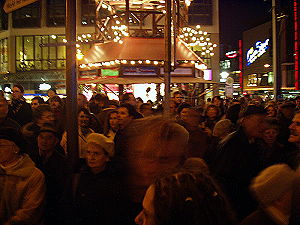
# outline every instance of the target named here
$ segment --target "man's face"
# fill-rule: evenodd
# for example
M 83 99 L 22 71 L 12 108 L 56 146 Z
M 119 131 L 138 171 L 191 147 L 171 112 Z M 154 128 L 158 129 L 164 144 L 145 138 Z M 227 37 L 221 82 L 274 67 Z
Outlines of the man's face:
M 277 129 L 270 128 L 272 129 L 267 129 L 265 130 L 263 135 L 263 139 L 266 143 L 271 145 L 275 143 L 277 139 L 278 133 L 279 133 Z
M 134 117 L 130 116 L 128 111 L 127 108 L 123 107 L 119 107 L 121 108 L 118 108 L 118 122 L 121 129 L 125 128 L 132 120 L 133 118 Z
M 17 155 L 17 154 L 19 151 L 19 149 L 15 143 L 9 140 L 4 139 L 0 139 L 0 165 L 7 165 L 11 162 L 16 159 Z
M 7 102 L 3 101 L 0 101 L 0 119 L 4 119 L 7 115 L 8 111 L 8 106 Z
M 23 97 L 23 93 L 21 91 L 18 87 L 13 87 L 12 92 L 12 98 L 15 100 L 21 99 Z
M 78 126 L 83 127 L 88 127 L 89 125 L 90 118 L 89 115 L 86 114 L 82 111 L 81 111 L 78 116 Z
M 116 131 L 118 128 L 118 124 L 119 126 L 118 121 L 118 113 L 111 113 L 109 116 L 109 124 L 112 129 Z
M 180 94 L 175 94 L 174 96 L 174 100 L 176 104 L 179 104 L 183 102 L 183 96 Z
M 58 144 L 58 138 L 51 132 L 41 132 L 38 136 L 38 146 L 40 151 L 44 151 L 46 152 L 54 150 L 56 145 Z
M 264 119 L 265 121 L 265 115 L 261 114 L 254 114 L 245 117 L 242 122 L 242 124 L 244 131 L 246 134 L 248 138 L 261 138 L 265 129 L 265 124 Z
M 33 99 L 31 103 L 31 105 L 32 109 L 36 109 L 39 105 L 39 103 L 37 99 Z
M 53 109 L 58 109 L 60 106 L 60 102 L 53 100 L 51 101 L 50 102 L 50 107 Z
M 300 144 L 300 113 L 297 113 L 294 117 L 292 123 L 289 127 L 290 131 L 290 135 L 288 141 L 293 143 Z

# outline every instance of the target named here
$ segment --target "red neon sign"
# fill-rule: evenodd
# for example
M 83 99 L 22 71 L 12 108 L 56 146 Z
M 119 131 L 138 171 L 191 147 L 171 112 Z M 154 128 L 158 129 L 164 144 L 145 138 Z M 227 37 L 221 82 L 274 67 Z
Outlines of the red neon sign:
M 231 58 L 236 58 L 238 56 L 238 52 L 234 51 L 229 51 L 231 52 L 227 52 L 226 55 L 225 53 L 226 57 Z
M 299 37 L 298 14 L 298 7 L 297 0 L 294 0 L 294 5 L 293 9 L 294 13 L 294 53 L 295 59 L 294 57 L 295 68 L 294 66 L 295 74 L 295 89 L 298 90 L 299 90 Z
M 243 71 L 242 73 L 243 69 L 243 59 L 242 44 L 242 40 L 239 40 L 238 44 L 239 42 L 239 70 L 241 71 L 239 75 L 239 81 L 241 89 L 243 88 Z

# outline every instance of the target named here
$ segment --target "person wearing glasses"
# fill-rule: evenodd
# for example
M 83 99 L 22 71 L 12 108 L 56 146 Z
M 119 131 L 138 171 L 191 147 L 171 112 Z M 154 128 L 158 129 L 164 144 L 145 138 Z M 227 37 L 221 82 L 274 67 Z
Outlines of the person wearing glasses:
M 9 110 L 9 117 L 15 120 L 16 121 L 22 126 L 32 121 L 32 110 L 30 104 L 26 102 L 25 98 L 24 97 L 24 89 L 22 85 L 16 84 L 13 86 L 12 93 L 12 99 L 11 104 Z

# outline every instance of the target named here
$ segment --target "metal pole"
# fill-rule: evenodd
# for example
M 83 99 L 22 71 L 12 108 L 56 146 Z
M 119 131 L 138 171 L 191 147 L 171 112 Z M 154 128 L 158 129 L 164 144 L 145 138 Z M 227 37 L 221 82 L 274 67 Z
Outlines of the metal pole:
M 78 133 L 77 110 L 77 87 L 76 64 L 76 44 L 71 44 L 66 46 L 66 92 L 67 96 L 66 103 L 66 115 L 67 145 L 68 157 L 71 163 L 73 170 L 77 169 L 79 159 L 78 150 Z M 66 38 L 69 43 L 76 43 L 76 0 L 66 0 Z
M 169 105 L 170 99 L 170 88 L 171 62 L 171 14 L 171 10 L 172 6 L 171 1 L 173 0 L 166 0 L 166 10 L 165 29 L 165 33 L 164 37 L 165 41 L 165 51 L 164 74 L 165 93 L 164 96 L 164 116 L 168 118 L 170 115 L 170 109 Z
M 278 98 L 278 83 L 277 85 L 278 80 L 277 75 L 278 77 L 277 70 L 277 35 L 276 16 L 276 0 L 272 0 L 272 46 L 273 56 L 272 60 L 273 64 L 272 66 L 274 79 L 273 80 L 273 86 L 274 100 L 277 100 Z

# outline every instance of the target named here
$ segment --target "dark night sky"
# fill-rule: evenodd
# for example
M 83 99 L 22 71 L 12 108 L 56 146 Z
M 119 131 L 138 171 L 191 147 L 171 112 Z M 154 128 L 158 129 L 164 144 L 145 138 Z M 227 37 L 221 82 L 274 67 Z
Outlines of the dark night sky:
M 238 45 L 238 40 L 242 38 L 242 32 L 265 22 L 271 20 L 271 0 L 265 1 L 267 0 L 219 0 L 220 12 L 220 40 L 221 44 L 227 45 L 231 45 L 231 50 L 237 49 Z

